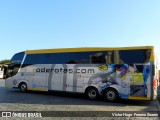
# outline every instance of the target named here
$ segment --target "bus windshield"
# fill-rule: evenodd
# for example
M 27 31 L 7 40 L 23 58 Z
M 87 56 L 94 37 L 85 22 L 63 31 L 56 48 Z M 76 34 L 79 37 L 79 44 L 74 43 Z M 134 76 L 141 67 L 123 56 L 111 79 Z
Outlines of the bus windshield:
M 24 56 L 24 52 L 20 52 L 20 53 L 15 54 L 10 61 L 12 63 L 8 65 L 8 68 L 6 77 L 11 77 L 17 74 L 19 70 Z

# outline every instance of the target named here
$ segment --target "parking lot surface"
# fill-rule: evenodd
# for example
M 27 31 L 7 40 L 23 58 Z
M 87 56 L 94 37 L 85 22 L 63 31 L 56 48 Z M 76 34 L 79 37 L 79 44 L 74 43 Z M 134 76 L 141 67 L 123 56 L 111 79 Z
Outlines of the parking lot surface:
M 123 117 L 117 117 L 111 116 L 113 117 L 108 117 L 104 115 L 104 111 L 109 112 L 117 113 L 119 112 L 123 112 L 125 113 L 129 111 L 138 112 L 154 111 L 158 113 L 160 105 L 158 101 L 159 100 L 149 101 L 142 101 L 124 100 L 120 100 L 116 102 L 107 102 L 101 99 L 95 100 L 97 101 L 92 101 L 85 98 L 84 95 L 78 94 L 63 93 L 57 92 L 47 93 L 49 92 L 36 92 L 30 91 L 26 93 L 22 93 L 18 90 L 14 89 L 6 89 L 4 80 L 0 80 L 0 111 L 37 111 L 44 112 L 48 111 L 48 113 L 55 112 L 57 112 L 56 111 L 61 113 L 66 114 L 65 111 L 69 113 L 73 112 L 72 117 L 66 118 L 66 117 L 62 115 L 63 117 L 58 116 L 53 118 L 60 119 L 77 119 L 77 115 L 79 120 L 80 119 L 91 119 L 120 119 Z M 126 117 L 122 119 L 143 119 L 141 120 L 152 119 L 159 120 L 159 117 Z M 82 116 L 84 117 L 80 117 L 80 113 L 81 115 L 82 113 L 86 114 L 90 114 L 88 116 L 86 115 Z M 40 118 L 43 119 L 51 119 L 54 117 L 46 117 L 44 118 Z M 80 112 L 78 117 L 77 113 L 74 117 L 74 113 L 75 113 Z M 103 114 L 102 116 L 99 115 L 101 110 Z M 36 119 L 40 119 L 38 118 L 33 118 Z M 59 112 L 62 111 L 64 112 Z M 95 111 L 95 116 L 94 114 Z

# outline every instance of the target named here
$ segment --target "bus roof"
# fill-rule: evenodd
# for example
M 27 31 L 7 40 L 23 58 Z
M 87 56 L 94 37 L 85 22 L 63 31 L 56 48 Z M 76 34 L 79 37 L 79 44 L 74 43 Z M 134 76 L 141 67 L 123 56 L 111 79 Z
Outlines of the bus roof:
M 104 51 L 108 50 L 106 51 L 119 50 L 129 50 L 144 49 L 152 49 L 155 47 L 153 46 L 137 46 L 133 47 L 107 47 L 109 48 L 101 47 L 90 47 L 76 48 L 67 48 L 53 49 L 47 49 L 33 50 L 26 50 L 25 53 L 28 54 L 34 54 L 49 53 L 58 53 L 73 52 L 82 52 L 97 51 Z

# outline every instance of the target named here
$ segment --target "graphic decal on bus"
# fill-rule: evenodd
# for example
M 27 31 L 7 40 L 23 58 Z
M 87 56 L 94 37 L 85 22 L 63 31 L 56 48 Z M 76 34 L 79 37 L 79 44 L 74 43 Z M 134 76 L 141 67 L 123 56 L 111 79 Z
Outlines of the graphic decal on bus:
M 125 64 L 112 64 L 110 65 L 105 65 L 109 67 L 108 68 L 106 71 L 100 72 L 97 73 L 91 76 L 88 82 L 88 85 L 96 85 L 100 94 L 106 89 L 106 88 L 111 87 L 115 88 L 118 92 L 120 97 L 124 98 L 128 98 L 130 96 L 140 96 L 147 97 L 151 95 L 150 91 L 148 91 L 151 83 L 149 83 L 150 79 L 149 81 L 150 68 L 149 65 L 143 65 Z
M 39 72 L 45 72 L 50 73 L 48 72 L 57 73 L 83 73 L 94 74 L 95 72 L 95 70 L 93 69 L 69 69 L 59 68 L 53 69 L 47 68 L 43 67 L 45 68 L 38 68 L 34 71 Z
M 82 92 L 84 91 L 86 86 L 95 86 L 98 90 L 99 94 L 103 94 L 103 91 L 109 87 L 113 88 L 117 90 L 120 97 L 128 99 L 130 97 L 128 96 L 150 97 L 151 95 L 150 86 L 151 88 L 150 77 L 150 66 L 152 65 L 146 64 L 105 64 L 73 64 L 53 64 L 51 65 L 36 65 L 29 68 L 33 68 L 35 78 L 34 76 L 33 80 L 38 82 L 37 83 L 33 83 L 32 87 L 35 88 L 39 86 L 40 86 L 39 79 L 44 79 L 42 80 L 45 84 L 46 83 L 44 88 L 50 90 L 70 91 L 75 92 Z M 26 74 L 21 71 L 21 77 L 27 77 L 24 75 Z
M 108 65 L 101 65 L 97 68 L 99 68 L 99 70 L 104 71 L 108 70 Z

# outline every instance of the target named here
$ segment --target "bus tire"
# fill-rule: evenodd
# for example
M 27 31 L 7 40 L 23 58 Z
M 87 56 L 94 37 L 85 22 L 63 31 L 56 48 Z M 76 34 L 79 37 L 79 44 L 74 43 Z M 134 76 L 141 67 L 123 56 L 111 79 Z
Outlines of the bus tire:
M 90 88 L 87 88 L 85 93 L 88 99 L 95 100 L 97 99 L 99 95 L 97 89 L 93 87 L 88 87 Z
M 117 100 L 118 98 L 118 93 L 116 89 L 112 88 L 109 88 L 105 90 L 103 94 L 105 100 L 109 101 L 113 101 L 112 102 Z
M 27 84 L 23 82 L 24 83 L 20 83 L 19 87 L 21 92 L 26 92 L 27 90 Z

